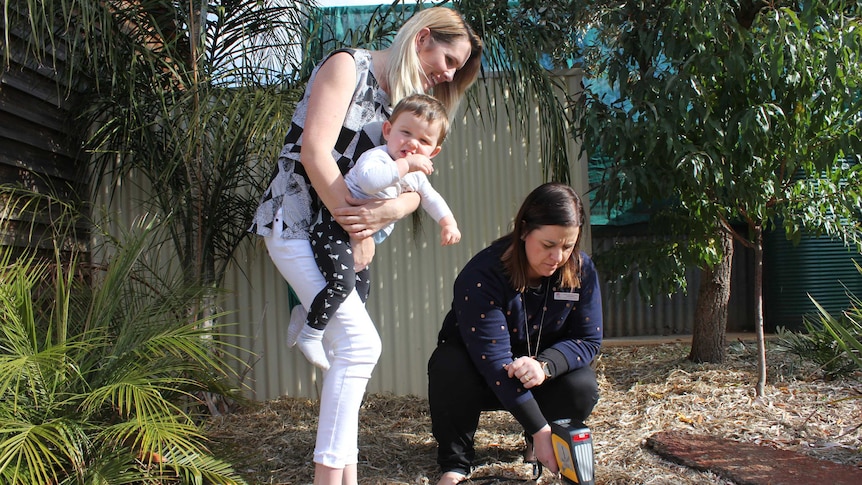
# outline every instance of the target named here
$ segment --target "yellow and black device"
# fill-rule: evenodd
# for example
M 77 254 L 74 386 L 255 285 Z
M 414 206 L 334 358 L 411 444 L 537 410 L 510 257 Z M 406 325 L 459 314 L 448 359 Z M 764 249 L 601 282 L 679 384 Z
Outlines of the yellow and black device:
M 561 476 L 566 484 L 594 485 L 594 452 L 590 429 L 581 423 L 573 423 L 567 419 L 555 421 L 551 423 L 553 449 Z

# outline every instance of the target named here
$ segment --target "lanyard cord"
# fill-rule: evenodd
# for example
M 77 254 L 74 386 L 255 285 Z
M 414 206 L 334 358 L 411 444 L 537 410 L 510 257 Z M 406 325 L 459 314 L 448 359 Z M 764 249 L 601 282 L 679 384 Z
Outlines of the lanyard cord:
M 535 358 L 539 352 L 541 336 L 547 307 L 547 302 L 550 286 L 550 281 L 546 281 L 547 285 L 545 289 L 542 306 L 542 311 L 536 339 L 535 354 L 533 351 L 531 345 L 530 326 L 527 311 L 526 299 L 522 290 L 521 294 L 521 299 L 524 311 L 525 325 L 525 334 L 527 345 L 528 356 Z

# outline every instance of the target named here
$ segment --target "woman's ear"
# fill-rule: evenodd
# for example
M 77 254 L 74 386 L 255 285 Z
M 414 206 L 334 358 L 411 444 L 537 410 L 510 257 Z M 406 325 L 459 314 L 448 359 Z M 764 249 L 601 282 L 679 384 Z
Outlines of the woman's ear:
M 422 47 L 425 43 L 430 38 L 431 32 L 428 27 L 424 27 L 417 33 L 415 39 L 416 43 L 417 53 L 420 51 Z

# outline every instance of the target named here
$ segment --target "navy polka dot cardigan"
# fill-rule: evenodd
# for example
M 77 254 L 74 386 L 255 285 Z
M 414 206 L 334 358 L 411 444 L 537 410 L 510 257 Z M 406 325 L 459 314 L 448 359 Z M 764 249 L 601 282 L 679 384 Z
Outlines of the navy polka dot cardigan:
M 548 363 L 553 376 L 590 364 L 599 351 L 602 339 L 602 309 L 598 275 L 592 261 L 585 253 L 581 253 L 581 288 L 559 288 L 556 276 L 543 279 L 541 287 L 526 289 L 523 294 L 514 289 L 505 273 L 500 259 L 509 242 L 507 239 L 497 241 L 473 257 L 461 271 L 455 282 L 452 308 L 445 318 L 437 342 L 461 342 L 468 350 L 474 364 L 503 404 L 530 433 L 536 431 L 546 423 L 531 393 L 516 379 L 510 379 L 504 366 L 520 356 L 533 355 Z

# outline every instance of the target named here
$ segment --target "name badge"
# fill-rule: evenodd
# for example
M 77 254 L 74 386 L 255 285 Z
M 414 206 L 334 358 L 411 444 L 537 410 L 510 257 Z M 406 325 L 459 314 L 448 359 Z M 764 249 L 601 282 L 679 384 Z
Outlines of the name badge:
M 579 301 L 579 293 L 573 292 L 554 292 L 554 300 L 575 301 Z

